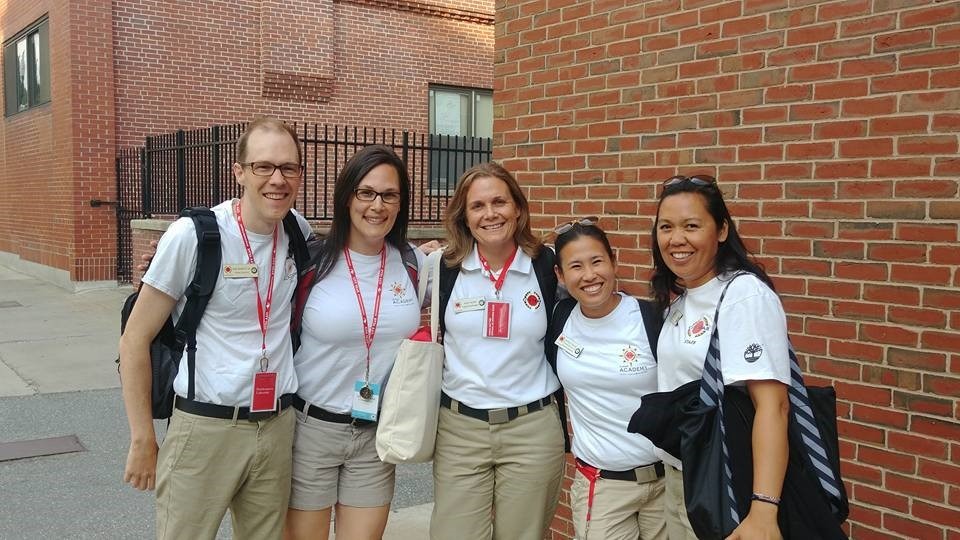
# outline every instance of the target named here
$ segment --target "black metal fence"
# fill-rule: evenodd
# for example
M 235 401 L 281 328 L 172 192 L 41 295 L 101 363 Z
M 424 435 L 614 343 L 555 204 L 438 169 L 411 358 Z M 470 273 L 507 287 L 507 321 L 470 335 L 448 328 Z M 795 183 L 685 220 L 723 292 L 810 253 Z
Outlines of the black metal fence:
M 177 215 L 182 208 L 190 206 L 212 206 L 228 198 L 239 197 L 240 191 L 231 169 L 235 159 L 235 145 L 246 124 L 233 124 L 147 137 L 143 147 L 119 149 L 117 161 L 118 205 L 118 280 L 129 283 L 132 276 L 130 219 Z M 411 181 L 410 223 L 438 223 L 458 177 L 470 166 L 491 160 L 491 139 L 443 135 L 422 134 L 406 131 L 311 124 L 294 124 L 303 149 L 304 178 L 295 207 L 309 220 L 327 220 L 332 218 L 332 197 L 334 181 L 340 169 L 356 150 L 371 144 L 383 144 L 393 148 L 407 166 Z

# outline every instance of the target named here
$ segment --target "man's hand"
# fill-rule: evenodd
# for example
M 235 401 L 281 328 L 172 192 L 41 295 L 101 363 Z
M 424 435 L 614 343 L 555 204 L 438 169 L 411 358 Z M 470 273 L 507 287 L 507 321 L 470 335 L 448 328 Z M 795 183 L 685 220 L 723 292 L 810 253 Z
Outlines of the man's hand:
M 154 490 L 155 486 L 158 445 L 155 440 L 151 441 L 132 441 L 128 453 L 124 474 L 124 482 L 139 490 Z
M 432 240 L 425 243 L 418 246 L 418 247 L 424 254 L 428 255 L 433 252 L 441 248 L 442 246 L 438 240 Z

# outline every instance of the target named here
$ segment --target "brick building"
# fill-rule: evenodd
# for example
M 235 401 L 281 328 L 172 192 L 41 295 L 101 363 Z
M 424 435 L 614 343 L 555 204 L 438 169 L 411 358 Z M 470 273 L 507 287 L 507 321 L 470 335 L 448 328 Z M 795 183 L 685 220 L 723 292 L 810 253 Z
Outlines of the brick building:
M 702 0 L 524 0 L 497 3 L 494 153 L 530 191 L 538 227 L 547 228 L 570 216 L 598 214 L 619 248 L 620 275 L 629 291 L 644 295 L 650 265 L 649 238 L 657 184 L 675 173 L 715 174 L 729 197 L 741 231 L 773 276 L 787 311 L 793 340 L 812 379 L 832 382 L 838 391 L 843 471 L 851 498 L 850 530 L 852 539 L 960 539 L 960 248 L 957 244 L 960 219 L 958 139 L 960 119 L 960 2 L 909 0 L 754 0 L 732 1 Z M 572 534 L 568 508 L 562 507 L 555 521 L 554 539 Z
M 70 287 L 114 279 L 116 262 L 116 221 L 111 205 L 91 207 L 90 200 L 114 201 L 116 193 L 115 157 L 119 148 L 143 144 L 144 136 L 248 120 L 256 114 L 269 114 L 291 121 L 412 130 L 422 133 L 477 129 L 488 137 L 490 125 L 459 125 L 444 107 L 463 98 L 489 110 L 492 81 L 493 7 L 492 0 L 327 0 L 287 2 L 269 0 L 144 2 L 135 0 L 0 0 L 0 30 L 4 47 L 4 116 L 0 129 L 0 225 L 0 262 L 25 269 Z

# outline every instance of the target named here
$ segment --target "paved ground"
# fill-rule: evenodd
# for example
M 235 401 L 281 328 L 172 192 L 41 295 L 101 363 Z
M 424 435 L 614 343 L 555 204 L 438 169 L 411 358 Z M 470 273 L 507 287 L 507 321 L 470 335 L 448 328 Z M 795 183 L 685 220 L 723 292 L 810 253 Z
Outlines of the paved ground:
M 114 358 L 119 330 L 119 308 L 130 288 L 103 289 L 72 293 L 4 267 L 0 268 L 0 443 L 75 434 L 87 450 L 76 453 L 0 462 L 0 538 L 9 540 L 47 538 L 103 539 L 150 538 L 153 530 L 153 494 L 138 492 L 120 482 L 128 437 Z M 385 540 L 415 540 L 426 538 L 432 498 L 430 464 L 398 467 L 397 490 Z M 230 538 L 229 525 L 224 525 L 218 538 Z

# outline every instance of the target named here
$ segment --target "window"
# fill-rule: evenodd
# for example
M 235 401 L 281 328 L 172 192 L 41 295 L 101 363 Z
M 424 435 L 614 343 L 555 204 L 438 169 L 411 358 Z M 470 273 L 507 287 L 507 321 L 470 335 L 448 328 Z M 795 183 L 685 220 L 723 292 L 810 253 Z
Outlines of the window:
M 48 21 L 45 17 L 4 43 L 3 54 L 5 113 L 9 116 L 50 101 L 49 58 L 49 26 Z
M 490 160 L 490 153 L 493 122 L 492 90 L 436 86 L 431 86 L 429 91 L 430 171 L 431 189 L 443 192 L 452 191 L 458 177 L 472 165 Z

